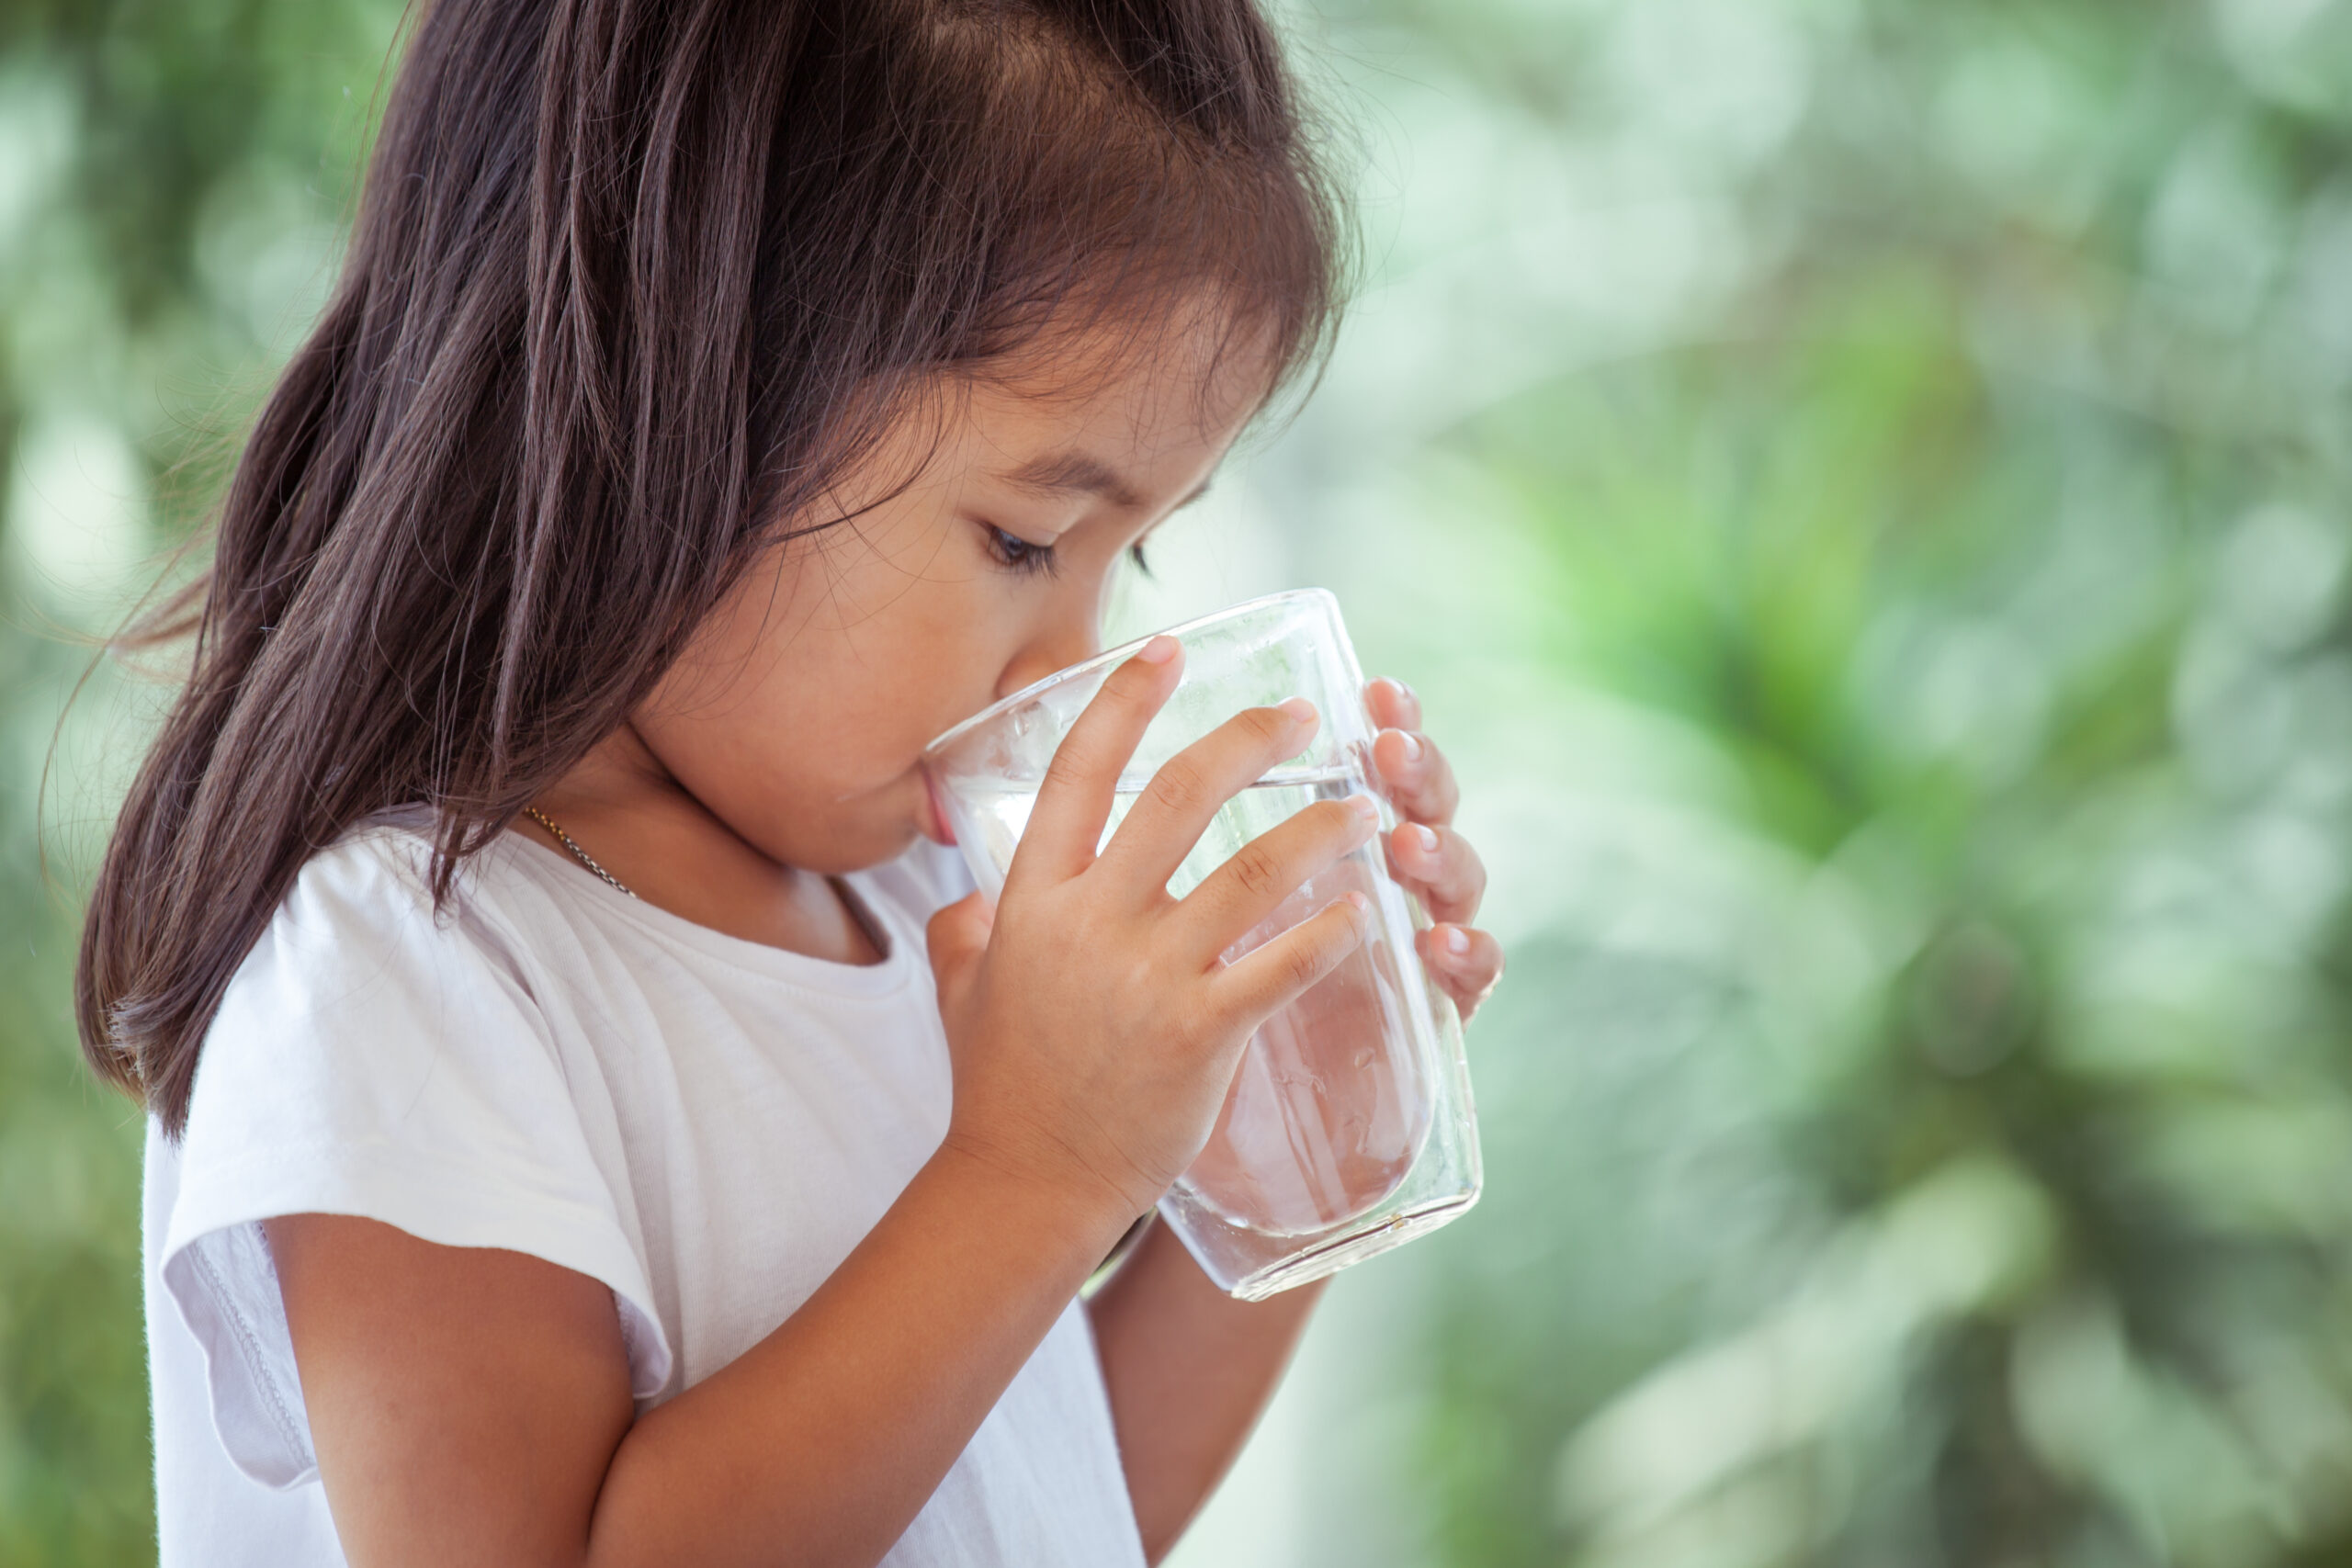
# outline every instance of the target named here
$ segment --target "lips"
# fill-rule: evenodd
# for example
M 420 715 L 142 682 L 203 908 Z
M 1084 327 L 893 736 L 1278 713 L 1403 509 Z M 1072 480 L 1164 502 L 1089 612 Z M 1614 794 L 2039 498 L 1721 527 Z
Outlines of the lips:
M 953 846 L 957 841 L 943 808 L 936 785 L 928 769 L 918 769 L 923 782 L 925 810 L 921 827 L 926 837 L 944 846 Z

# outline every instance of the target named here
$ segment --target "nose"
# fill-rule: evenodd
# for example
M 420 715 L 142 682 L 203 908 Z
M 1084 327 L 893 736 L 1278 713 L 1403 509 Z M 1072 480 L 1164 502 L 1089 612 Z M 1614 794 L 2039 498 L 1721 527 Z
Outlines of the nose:
M 1001 699 L 1055 671 L 1090 658 L 1102 649 L 1100 604 L 1091 602 L 1066 607 L 1023 644 L 1001 672 L 995 696 Z

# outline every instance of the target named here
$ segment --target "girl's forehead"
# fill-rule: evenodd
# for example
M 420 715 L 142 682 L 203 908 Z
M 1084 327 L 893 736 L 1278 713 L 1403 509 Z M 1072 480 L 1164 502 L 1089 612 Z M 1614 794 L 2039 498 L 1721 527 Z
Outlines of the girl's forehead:
M 1049 502 L 1089 499 L 1122 511 L 1167 506 L 1196 492 L 1257 405 L 1236 397 L 1204 397 L 1199 389 L 1145 367 L 1114 383 L 1048 396 L 1026 395 L 1016 387 L 976 385 L 957 410 L 957 425 L 947 440 L 957 469 L 1009 490 Z
M 1043 405 L 1068 403 L 1078 414 L 1168 420 L 1189 416 L 1213 428 L 1246 415 L 1263 400 L 1274 373 L 1272 324 L 1238 316 L 1224 300 L 1196 296 L 1165 310 L 1133 312 L 1069 307 L 1063 321 L 1047 322 L 1018 347 L 979 367 L 974 384 L 995 387 Z
M 1218 321 L 1195 321 L 1137 334 L 1105 330 L 1048 337 L 965 383 L 954 412 L 1003 460 L 1009 479 L 1112 491 L 1100 454 L 1117 451 L 1136 457 L 1209 447 L 1221 451 L 1263 404 L 1272 368 L 1261 344 Z

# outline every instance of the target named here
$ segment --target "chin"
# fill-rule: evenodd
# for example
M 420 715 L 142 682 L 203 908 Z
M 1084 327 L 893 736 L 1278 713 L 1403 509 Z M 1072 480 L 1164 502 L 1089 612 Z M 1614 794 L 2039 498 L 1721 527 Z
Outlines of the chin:
M 897 859 L 922 836 L 910 822 L 847 825 L 826 843 L 809 846 L 805 855 L 781 857 L 798 869 L 824 875 L 837 875 L 873 868 Z

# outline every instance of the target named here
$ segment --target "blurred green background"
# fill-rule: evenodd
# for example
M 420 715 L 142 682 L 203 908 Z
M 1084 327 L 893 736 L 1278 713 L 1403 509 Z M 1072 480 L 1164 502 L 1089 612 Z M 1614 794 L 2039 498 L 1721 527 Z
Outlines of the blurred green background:
M 1292 1382 L 1179 1560 L 1214 1565 L 2278 1565 L 2352 1562 L 2352 0 L 1333 0 L 1290 15 L 1361 171 L 1370 280 L 1327 382 L 1297 422 L 1257 443 L 1124 598 L 1119 630 L 1299 581 L 1338 589 L 1369 667 L 1411 679 L 1462 772 L 1511 976 L 1470 1034 L 1488 1160 L 1487 1198 L 1460 1224 L 1340 1279 Z M 59 723 L 99 634 L 205 513 L 255 400 L 322 297 L 400 7 L 389 0 L 0 0 L 0 1562 L 121 1563 L 153 1553 L 137 1271 L 137 1115 L 79 1069 L 66 1000 L 79 893 L 169 671 L 102 669 Z

